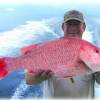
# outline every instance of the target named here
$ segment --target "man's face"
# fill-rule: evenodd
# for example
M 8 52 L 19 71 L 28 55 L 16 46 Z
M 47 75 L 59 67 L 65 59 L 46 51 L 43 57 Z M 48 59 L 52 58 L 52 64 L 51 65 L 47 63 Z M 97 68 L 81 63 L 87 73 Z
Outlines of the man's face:
M 78 21 L 74 20 L 69 20 L 71 21 L 66 21 L 68 22 L 64 23 L 62 28 L 63 28 L 65 38 L 66 37 L 82 37 L 82 33 L 84 32 L 85 28 L 84 29 L 84 24 Z

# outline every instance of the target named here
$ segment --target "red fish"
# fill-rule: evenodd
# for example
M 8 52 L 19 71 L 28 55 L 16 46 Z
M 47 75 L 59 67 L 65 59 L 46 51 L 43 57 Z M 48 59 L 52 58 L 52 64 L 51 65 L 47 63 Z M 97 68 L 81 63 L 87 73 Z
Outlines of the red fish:
M 64 78 L 65 77 L 71 77 L 79 75 L 87 74 L 92 73 L 98 71 L 100 71 L 100 48 L 99 48 L 84 40 L 77 38 L 61 38 L 63 39 L 58 39 L 50 41 L 46 43 L 37 44 L 26 47 L 21 49 L 22 53 L 22 55 L 18 57 L 10 57 L 0 58 L 0 79 L 4 78 L 6 76 L 11 72 L 17 69 L 21 69 L 22 68 L 27 69 L 34 73 L 40 70 L 49 70 L 53 71 L 55 76 Z

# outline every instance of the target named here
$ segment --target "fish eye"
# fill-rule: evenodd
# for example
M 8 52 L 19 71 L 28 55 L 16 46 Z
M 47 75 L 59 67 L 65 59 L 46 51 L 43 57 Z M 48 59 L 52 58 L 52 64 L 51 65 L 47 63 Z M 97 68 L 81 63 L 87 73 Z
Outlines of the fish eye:
M 99 53 L 99 50 L 96 49 L 96 53 Z

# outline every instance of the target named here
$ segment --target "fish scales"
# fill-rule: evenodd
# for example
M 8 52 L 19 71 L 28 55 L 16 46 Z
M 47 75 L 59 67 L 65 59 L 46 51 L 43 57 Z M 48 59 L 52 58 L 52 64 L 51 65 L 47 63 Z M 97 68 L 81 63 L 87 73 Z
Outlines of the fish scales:
M 6 76 L 7 74 L 6 72 L 10 73 L 10 72 L 14 70 L 23 68 L 25 69 L 32 70 L 34 73 L 42 69 L 43 70 L 49 70 L 53 71 L 56 76 L 59 77 L 66 77 L 80 75 L 92 72 L 92 71 L 96 72 L 94 71 L 100 70 L 100 67 L 96 67 L 99 66 L 100 66 L 100 48 L 99 48 L 84 40 L 77 38 L 63 38 L 59 39 L 47 42 L 47 43 L 36 44 L 31 46 L 22 48 L 22 55 L 18 57 L 12 58 L 10 57 L 0 58 L 0 64 L 1 72 L 3 73 L 0 77 L 2 77 Z M 3 75 L 4 73 L 4 76 Z

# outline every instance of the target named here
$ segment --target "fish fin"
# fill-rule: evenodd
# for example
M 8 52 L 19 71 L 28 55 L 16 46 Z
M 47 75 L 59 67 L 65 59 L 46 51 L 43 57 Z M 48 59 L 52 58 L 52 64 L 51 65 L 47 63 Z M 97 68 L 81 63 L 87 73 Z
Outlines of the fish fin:
M 35 72 L 31 70 L 28 70 L 29 75 L 30 74 L 33 74 Z
M 8 71 L 6 69 L 7 65 L 5 61 L 5 58 L 0 58 L 0 79 L 2 79 L 8 75 Z
M 23 54 L 27 54 L 28 53 L 38 46 L 40 44 L 35 44 L 25 47 L 21 48 L 21 53 Z

